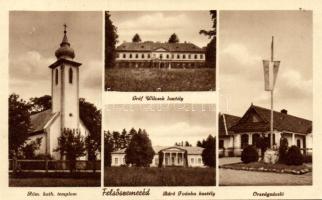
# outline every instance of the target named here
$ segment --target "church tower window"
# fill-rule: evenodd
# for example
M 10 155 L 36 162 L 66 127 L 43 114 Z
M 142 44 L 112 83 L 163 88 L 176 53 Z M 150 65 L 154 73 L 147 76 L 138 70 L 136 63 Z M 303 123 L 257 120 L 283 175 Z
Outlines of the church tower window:
M 58 82 L 58 69 L 56 69 L 55 72 L 55 83 L 57 86 Z
M 69 68 L 69 83 L 71 83 L 72 85 L 73 79 L 73 73 L 72 68 Z

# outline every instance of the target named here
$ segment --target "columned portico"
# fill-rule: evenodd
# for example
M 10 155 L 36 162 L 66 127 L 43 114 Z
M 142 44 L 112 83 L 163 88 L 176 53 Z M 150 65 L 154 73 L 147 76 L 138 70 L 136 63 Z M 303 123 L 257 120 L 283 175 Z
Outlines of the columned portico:
M 166 149 L 162 150 L 163 160 L 162 166 L 183 166 L 185 165 L 184 158 L 184 153 L 185 151 L 181 149 L 177 148 L 168 148 L 170 149 Z

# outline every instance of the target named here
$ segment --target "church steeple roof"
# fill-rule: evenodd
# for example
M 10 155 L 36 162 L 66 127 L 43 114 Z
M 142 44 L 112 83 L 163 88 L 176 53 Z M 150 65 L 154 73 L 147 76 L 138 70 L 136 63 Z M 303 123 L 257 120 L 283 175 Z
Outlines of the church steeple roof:
M 68 42 L 67 33 L 67 29 L 66 31 L 67 26 L 68 25 L 64 24 L 64 34 L 63 39 L 60 45 L 60 48 L 57 49 L 55 53 L 55 57 L 56 55 L 57 59 L 64 58 L 69 59 L 67 58 L 73 59 L 75 56 L 74 50 L 70 47 L 70 43 Z

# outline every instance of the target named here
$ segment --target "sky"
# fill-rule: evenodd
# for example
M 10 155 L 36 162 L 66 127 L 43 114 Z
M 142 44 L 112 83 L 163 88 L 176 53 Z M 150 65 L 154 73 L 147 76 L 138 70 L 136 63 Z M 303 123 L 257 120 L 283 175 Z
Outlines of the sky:
M 312 12 L 308 11 L 221 11 L 219 19 L 219 45 L 218 50 L 219 76 L 220 112 L 228 113 L 233 115 L 242 116 L 252 103 L 259 106 L 270 108 L 270 92 L 264 92 L 264 77 L 262 59 L 270 59 L 270 48 L 272 37 L 274 35 L 274 60 L 279 60 L 281 61 L 274 92 L 274 110 L 287 109 L 289 114 L 312 120 L 312 91 L 313 93 L 312 76 Z
M 116 131 L 120 132 L 125 128 L 128 132 L 131 128 L 140 129 L 138 128 L 145 129 L 151 140 L 153 146 L 173 146 L 176 142 L 187 141 L 195 147 L 198 140 L 206 139 L 210 134 L 214 136 L 215 134 L 216 119 L 215 104 L 122 104 L 116 105 L 111 104 L 104 107 L 104 115 L 103 128 L 106 132 L 108 130 L 111 132 Z
M 27 100 L 32 97 L 39 97 L 45 95 L 51 95 L 51 91 L 50 70 L 48 66 L 56 61 L 55 52 L 58 49 L 63 37 L 63 24 L 67 23 L 67 36 L 70 43 L 75 52 L 75 61 L 82 63 L 80 67 L 80 96 L 99 107 L 101 107 L 102 72 L 103 68 L 102 61 L 102 12 L 37 12 L 11 11 L 9 17 L 10 22 L 9 27 L 9 87 L 10 93 L 14 93 L 19 94 L 21 98 Z
M 210 39 L 204 35 L 200 35 L 199 32 L 201 29 L 210 30 L 212 29 L 212 23 L 209 11 L 111 11 L 110 14 L 113 25 L 117 27 L 117 33 L 119 36 L 118 41 L 119 41 L 118 45 L 125 41 L 130 42 L 135 34 L 138 33 L 143 41 L 152 41 L 167 42 L 171 34 L 176 33 L 181 43 L 185 41 L 193 43 L 200 47 L 203 47 L 207 45 Z

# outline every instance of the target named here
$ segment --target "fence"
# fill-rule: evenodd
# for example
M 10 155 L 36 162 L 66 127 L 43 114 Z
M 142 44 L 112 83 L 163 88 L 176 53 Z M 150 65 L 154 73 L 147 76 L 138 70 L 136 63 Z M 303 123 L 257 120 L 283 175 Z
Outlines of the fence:
M 9 170 L 11 170 L 15 172 L 18 171 L 46 171 L 44 172 L 53 171 L 60 172 L 70 170 L 71 166 L 72 167 L 74 171 L 91 171 L 95 172 L 101 170 L 101 161 L 99 160 L 94 161 L 78 160 L 74 161 L 62 160 L 25 160 L 9 159 Z

